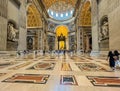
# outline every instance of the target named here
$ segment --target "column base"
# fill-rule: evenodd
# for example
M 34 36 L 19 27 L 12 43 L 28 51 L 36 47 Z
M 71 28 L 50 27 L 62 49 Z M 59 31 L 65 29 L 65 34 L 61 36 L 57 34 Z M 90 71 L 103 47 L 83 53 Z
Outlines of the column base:
M 99 57 L 100 56 L 100 52 L 98 51 L 91 51 L 90 56 L 93 57 Z

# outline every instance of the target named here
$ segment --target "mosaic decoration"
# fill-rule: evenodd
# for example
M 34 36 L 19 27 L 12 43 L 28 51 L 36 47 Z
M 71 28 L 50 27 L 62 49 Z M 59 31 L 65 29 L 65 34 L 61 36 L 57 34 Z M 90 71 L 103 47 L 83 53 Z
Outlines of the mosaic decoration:
M 27 62 L 22 64 L 21 64 L 11 68 L 8 69 L 11 70 L 16 70 L 20 68 L 24 67 L 34 62 Z
M 47 81 L 49 77 L 49 75 L 43 74 L 17 74 L 13 75 L 13 76 L 2 81 L 2 82 L 6 82 L 17 83 L 27 83 L 40 84 L 45 84 Z
M 94 86 L 99 86 L 112 87 L 120 87 L 120 77 L 115 77 L 101 76 L 87 76 L 87 77 Z
M 69 63 L 62 63 L 62 65 L 61 70 L 64 71 L 72 71 L 72 70 Z
M 53 69 L 55 65 L 55 63 L 45 63 L 42 62 L 38 63 L 33 66 L 27 69 L 41 70 L 53 70 Z
M 6 75 L 6 73 L 0 73 L 0 76 L 2 76 Z
M 0 69 L 3 68 L 13 65 L 19 63 L 17 62 L 1 62 L 0 65 Z
M 63 85 L 78 85 L 76 80 L 74 76 L 72 75 L 61 75 L 60 84 Z
M 85 71 L 109 71 L 107 70 L 101 66 L 93 63 L 76 63 L 76 64 L 80 70 Z

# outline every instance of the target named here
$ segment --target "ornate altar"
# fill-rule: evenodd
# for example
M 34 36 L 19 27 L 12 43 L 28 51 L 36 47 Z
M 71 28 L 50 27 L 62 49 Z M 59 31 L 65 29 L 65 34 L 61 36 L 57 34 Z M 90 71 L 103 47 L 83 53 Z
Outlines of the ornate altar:
M 62 50 L 66 49 L 66 40 L 65 36 L 63 36 L 62 32 L 61 35 L 57 37 L 58 41 L 58 50 Z M 60 43 L 61 41 L 65 43 L 64 44 L 61 48 L 60 46 Z

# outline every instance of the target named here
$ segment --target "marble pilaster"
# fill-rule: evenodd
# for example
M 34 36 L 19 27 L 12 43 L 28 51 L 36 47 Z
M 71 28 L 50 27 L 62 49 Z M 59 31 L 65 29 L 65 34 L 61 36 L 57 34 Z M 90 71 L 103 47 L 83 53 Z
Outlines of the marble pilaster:
M 93 56 L 99 56 L 99 45 L 98 41 L 99 43 L 98 38 L 98 28 L 99 30 L 98 25 L 98 9 L 96 0 L 92 0 L 91 3 L 92 7 L 91 8 L 92 16 L 91 20 L 92 18 L 92 50 L 90 55 Z

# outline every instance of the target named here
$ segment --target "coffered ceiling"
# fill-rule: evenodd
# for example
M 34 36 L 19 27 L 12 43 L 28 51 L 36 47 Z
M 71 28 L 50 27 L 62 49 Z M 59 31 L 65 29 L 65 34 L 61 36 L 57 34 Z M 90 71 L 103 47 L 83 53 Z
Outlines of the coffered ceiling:
M 79 21 L 79 26 L 91 26 L 91 8 L 90 1 L 88 1 L 84 3 L 80 12 Z
M 30 28 L 38 27 L 42 27 L 41 15 L 40 14 L 38 11 L 38 9 L 33 5 L 35 4 L 31 4 L 28 6 L 27 13 L 27 27 Z
M 49 9 L 50 7 L 51 6 L 57 2 L 61 2 L 62 1 L 73 6 L 74 8 L 75 6 L 75 5 L 77 1 L 78 0 L 42 0 L 44 5 L 45 5 L 46 9 Z

